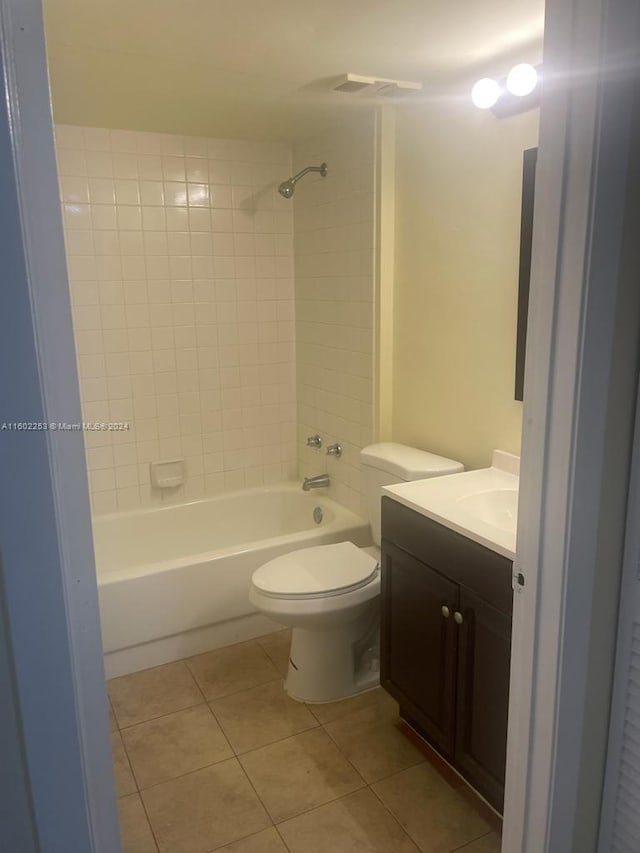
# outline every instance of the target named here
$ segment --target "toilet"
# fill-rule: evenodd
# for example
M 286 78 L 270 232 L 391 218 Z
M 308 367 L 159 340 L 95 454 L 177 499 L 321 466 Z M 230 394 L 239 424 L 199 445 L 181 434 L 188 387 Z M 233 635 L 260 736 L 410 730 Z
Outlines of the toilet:
M 254 572 L 249 597 L 255 607 L 273 620 L 292 629 L 290 659 L 284 690 L 295 700 L 313 703 L 336 701 L 371 689 L 379 683 L 379 614 L 381 519 L 381 487 L 388 485 L 456 473 L 463 470 L 463 465 L 458 462 L 401 444 L 388 442 L 368 446 L 361 451 L 362 474 L 374 546 L 361 548 L 348 541 L 297 550 L 269 561 Z

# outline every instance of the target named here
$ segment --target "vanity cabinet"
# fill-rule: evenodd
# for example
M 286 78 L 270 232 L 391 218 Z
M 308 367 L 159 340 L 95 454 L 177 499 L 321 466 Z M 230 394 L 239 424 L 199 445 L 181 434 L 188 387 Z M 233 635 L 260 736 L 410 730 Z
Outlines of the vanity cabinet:
M 442 619 L 441 609 L 445 601 L 453 608 L 457 599 L 456 585 L 415 558 L 390 544 L 386 544 L 384 549 L 383 590 L 393 589 L 393 595 L 383 595 L 385 614 L 383 621 L 383 664 L 381 660 L 383 686 L 389 688 L 388 680 L 392 681 L 392 693 L 429 736 L 430 740 L 448 754 L 452 754 L 454 743 L 456 681 L 455 677 L 456 637 L 456 626 L 452 618 Z
M 496 808 L 503 811 L 512 615 L 511 561 L 385 496 L 383 500 L 382 539 L 381 685 L 399 702 L 402 716 Z

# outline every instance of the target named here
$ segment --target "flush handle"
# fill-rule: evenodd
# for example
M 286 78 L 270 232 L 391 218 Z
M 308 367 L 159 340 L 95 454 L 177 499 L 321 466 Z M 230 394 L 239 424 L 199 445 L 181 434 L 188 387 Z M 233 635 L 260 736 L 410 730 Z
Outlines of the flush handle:
M 462 613 L 458 611 L 457 610 L 454 614 L 454 621 L 459 625 L 463 624 L 464 619 Z
M 442 605 L 441 610 L 442 615 L 445 619 L 450 617 L 450 610 L 447 605 Z

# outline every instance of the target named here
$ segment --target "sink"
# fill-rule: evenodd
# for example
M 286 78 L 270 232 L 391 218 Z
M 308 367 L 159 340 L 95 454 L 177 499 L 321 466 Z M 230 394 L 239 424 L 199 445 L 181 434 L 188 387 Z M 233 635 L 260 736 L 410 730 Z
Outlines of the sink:
M 516 551 L 516 530 L 519 478 L 516 464 L 518 458 L 495 450 L 492 459 L 493 465 L 489 468 L 466 471 L 448 475 L 386 486 L 382 489 L 383 496 L 398 502 L 513 561 Z
M 470 515 L 489 525 L 505 530 L 514 530 L 517 522 L 518 489 L 492 489 L 464 495 L 457 500 L 459 507 Z

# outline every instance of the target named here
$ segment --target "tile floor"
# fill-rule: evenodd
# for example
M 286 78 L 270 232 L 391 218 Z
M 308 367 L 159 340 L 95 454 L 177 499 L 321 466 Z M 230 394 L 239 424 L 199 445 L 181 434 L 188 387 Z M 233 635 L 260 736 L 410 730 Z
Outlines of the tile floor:
M 280 632 L 110 681 L 108 685 L 112 714 L 112 743 L 124 853 L 351 853 L 499 853 L 500 837 L 455 774 L 429 760 L 399 731 L 397 704 L 380 689 L 352 699 L 320 706 L 303 705 L 290 700 L 282 689 L 288 658 L 289 632 Z

